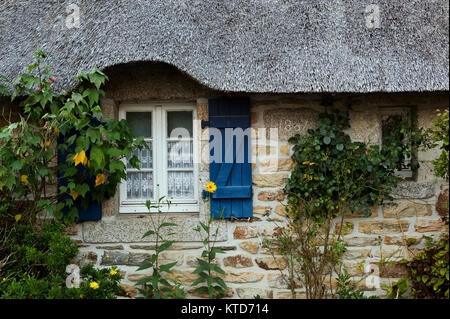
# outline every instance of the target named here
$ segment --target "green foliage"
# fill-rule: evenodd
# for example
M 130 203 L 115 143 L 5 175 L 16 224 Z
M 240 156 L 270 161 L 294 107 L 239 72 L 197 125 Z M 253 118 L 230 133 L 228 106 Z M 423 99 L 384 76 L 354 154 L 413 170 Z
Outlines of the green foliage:
M 228 288 L 224 280 L 217 275 L 226 275 L 226 272 L 219 266 L 215 262 L 216 254 L 226 252 L 214 246 L 217 238 L 219 230 L 218 226 L 213 232 L 212 225 L 214 218 L 210 216 L 207 223 L 199 222 L 199 225 L 194 229 L 201 236 L 204 249 L 201 254 L 201 258 L 197 258 L 198 267 L 192 273 L 199 275 L 198 279 L 192 283 L 192 286 L 197 286 L 194 291 L 199 294 L 207 293 L 210 299 L 217 298 L 221 298 L 225 296 Z M 219 212 L 219 216 L 223 216 L 223 212 Z
M 363 292 L 356 288 L 355 283 L 351 279 L 346 269 L 344 268 L 342 274 L 341 272 L 337 278 L 337 287 L 336 294 L 339 299 L 379 299 L 376 296 L 366 297 Z
M 173 262 L 161 265 L 159 264 L 160 254 L 171 247 L 174 241 L 168 240 L 163 236 L 163 229 L 178 226 L 174 223 L 166 222 L 166 217 L 162 218 L 161 217 L 163 213 L 160 208 L 164 197 L 160 197 L 156 205 L 152 205 L 150 201 L 147 201 L 146 204 L 148 209 L 154 208 L 158 210 L 156 221 L 150 212 L 150 218 L 152 225 L 152 229 L 146 232 L 142 237 L 155 236 L 155 253 L 152 254 L 149 262 L 142 265 L 137 269 L 138 271 L 152 268 L 152 275 L 140 280 L 135 285 L 143 287 L 139 290 L 144 296 L 144 298 L 153 299 L 185 299 L 185 293 L 179 282 L 172 283 L 163 277 L 165 273 L 171 273 L 171 270 L 178 262 Z M 170 207 L 170 202 L 166 200 L 168 207 Z M 167 236 L 173 235 L 172 233 L 168 233 Z
M 131 154 L 135 148 L 147 147 L 142 138 L 133 139 L 131 130 L 125 120 L 104 120 L 99 104 L 99 98 L 106 94 L 99 87 L 109 78 L 97 68 L 88 73 L 82 71 L 77 78 L 79 86 L 71 92 L 54 93 L 51 87 L 56 78 L 45 63 L 46 56 L 40 49 L 35 53 L 36 61 L 28 67 L 27 71 L 10 82 L 5 76 L 0 79 L 13 89 L 10 100 L 18 102 L 22 109 L 19 122 L 12 122 L 0 129 L 0 189 L 2 196 L 12 203 L 33 198 L 27 214 L 33 219 L 36 213 L 44 209 L 58 218 L 63 218 L 63 209 L 68 209 L 68 214 L 64 217 L 67 222 L 73 221 L 78 215 L 78 210 L 74 205 L 75 201 L 85 208 L 93 201 L 99 202 L 115 193 L 117 184 L 126 177 L 125 168 L 122 159 L 131 157 L 132 166 L 138 168 L 139 160 Z M 56 160 L 56 146 L 57 141 L 59 151 L 67 154 L 66 161 L 58 162 L 58 172 L 60 180 L 59 192 L 58 196 L 49 196 L 47 190 L 48 186 L 57 184 L 57 176 L 52 167 Z M 7 87 L 3 86 L 1 92 L 7 95 Z
M 439 146 L 441 150 L 440 156 L 436 159 L 432 161 L 435 171 L 436 175 L 444 179 L 449 180 L 449 153 L 450 149 L 449 142 L 449 110 L 447 109 L 442 113 L 438 110 L 437 116 L 433 122 L 433 128 L 428 131 L 432 138 L 433 143 L 429 146 L 430 148 Z
M 17 274 L 26 274 L 40 278 L 51 276 L 57 276 L 60 278 L 66 278 L 65 268 L 78 253 L 78 247 L 71 239 L 62 234 L 63 225 L 54 221 L 43 224 L 41 230 L 35 229 L 31 226 L 26 224 L 16 226 L 9 237 L 7 242 L 3 244 L 2 256 L 6 256 L 11 255 L 16 257 L 4 262 L 1 269 L 4 277 L 8 278 L 13 277 Z
M 449 278 L 449 235 L 447 233 L 441 235 L 440 239 L 436 242 L 431 238 L 427 237 L 427 242 L 425 250 L 415 257 L 410 261 L 406 263 L 412 283 L 411 290 L 411 297 L 417 299 L 448 299 L 450 283 Z
M 0 269 L 0 298 L 13 299 L 41 299 L 90 298 L 115 298 L 115 294 L 119 293 L 121 289 L 117 282 L 122 278 L 115 269 L 116 274 L 111 274 L 111 269 L 95 270 L 91 264 L 81 268 L 81 278 L 83 282 L 79 288 L 66 288 L 66 268 L 77 255 L 78 249 L 76 243 L 62 233 L 64 226 L 60 223 L 52 221 L 43 224 L 41 228 L 34 228 L 27 224 L 15 225 L 8 236 L 7 240 L 3 242 L 0 251 L 0 257 L 2 261 Z M 95 280 L 99 285 L 98 289 L 91 289 L 88 284 Z M 16 258 L 8 258 L 12 256 Z
M 387 293 L 386 295 L 388 299 L 398 299 L 402 298 L 404 294 L 408 291 L 409 287 L 409 278 L 403 278 L 395 282 L 389 287 L 387 287 Z
M 411 112 L 404 114 L 399 114 L 387 116 L 383 119 L 382 128 L 382 148 L 380 153 L 383 157 L 384 165 L 394 170 L 400 171 L 406 169 L 410 169 L 415 172 L 419 167 L 416 156 L 417 150 L 425 145 L 429 144 L 429 136 L 423 128 L 418 127 L 416 116 Z
M 123 278 L 115 267 L 110 268 L 96 269 L 92 264 L 87 264 L 81 268 L 80 275 L 81 275 L 82 283 L 79 288 L 66 288 L 64 297 L 70 299 L 116 299 L 116 295 L 121 294 L 122 290 L 118 282 Z
M 425 236 L 426 242 L 426 248 L 410 260 L 402 261 L 408 271 L 408 276 L 399 280 L 388 287 L 387 298 L 392 299 L 404 298 L 405 293 L 410 289 L 410 298 L 417 299 L 448 299 L 450 283 L 449 278 L 449 235 L 446 233 L 441 235 L 437 242 L 433 238 Z
M 370 213 L 370 206 L 383 203 L 383 199 L 391 199 L 389 192 L 396 184 L 398 178 L 394 175 L 396 163 L 391 161 L 392 145 L 380 152 L 378 146 L 368 146 L 361 142 L 352 142 L 349 136 L 343 131 L 350 127 L 348 113 L 339 113 L 335 111 L 331 113 L 324 113 L 319 115 L 318 128 L 314 130 L 310 129 L 307 136 L 301 136 L 297 135 L 289 140 L 294 145 L 292 158 L 297 164 L 286 184 L 286 191 L 290 205 L 294 207 L 301 206 L 303 212 L 309 212 L 314 219 L 318 221 L 338 216 L 341 207 L 353 212 L 363 211 L 368 217 Z
M 385 134 L 382 148 L 376 145 L 370 146 L 360 142 L 353 142 L 346 132 L 350 127 L 349 113 L 336 111 L 320 114 L 317 121 L 317 129 L 309 129 L 306 136 L 296 135 L 288 140 L 294 145 L 292 159 L 296 165 L 286 183 L 285 191 L 288 202 L 286 209 L 288 221 L 285 227 L 281 227 L 271 238 L 264 243 L 270 251 L 274 250 L 286 257 L 288 262 L 286 280 L 294 299 L 297 282 L 301 282 L 306 290 L 307 298 L 319 299 L 327 297 L 325 281 L 326 274 L 333 270 L 342 277 L 341 297 L 362 297 L 345 287 L 346 273 L 341 273 L 342 255 L 346 250 L 342 235 L 345 225 L 343 221 L 345 213 L 364 212 L 365 216 L 370 216 L 372 205 L 382 205 L 384 200 L 391 200 L 390 192 L 397 184 L 399 177 L 394 173 L 408 165 L 412 169 L 416 169 L 412 162 L 408 164 L 404 159 L 412 156 L 414 149 L 426 141 L 422 131 L 414 129 L 414 121 L 398 122 Z M 340 218 L 339 226 L 333 232 L 332 221 L 338 217 Z

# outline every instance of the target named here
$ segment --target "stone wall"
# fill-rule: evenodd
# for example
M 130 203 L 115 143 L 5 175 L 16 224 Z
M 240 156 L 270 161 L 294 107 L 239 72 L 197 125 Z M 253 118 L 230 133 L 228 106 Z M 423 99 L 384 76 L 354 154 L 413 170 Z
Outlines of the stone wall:
M 286 261 L 280 256 L 274 256 L 262 247 L 262 240 L 284 223 L 284 206 L 286 199 L 283 192 L 284 180 L 293 168 L 287 139 L 296 133 L 305 134 L 307 129 L 314 127 L 317 115 L 324 110 L 323 101 L 326 96 L 318 94 L 249 94 L 251 101 L 251 124 L 255 130 L 253 148 L 253 197 L 254 215 L 250 220 L 236 220 L 215 223 L 220 228 L 218 245 L 227 253 L 217 255 L 217 262 L 228 274 L 223 278 L 229 287 L 228 298 L 251 298 L 256 295 L 266 298 L 289 298 L 290 294 L 279 273 L 286 268 Z M 402 183 L 395 192 L 396 200 L 381 207 L 374 207 L 372 216 L 368 218 L 358 215 L 346 216 L 345 221 L 349 226 L 344 237 L 349 248 L 344 257 L 344 265 L 357 280 L 363 273 L 358 268 L 361 261 L 378 262 L 382 256 L 397 259 L 407 256 L 402 246 L 404 236 L 414 242 L 409 248 L 412 253 L 424 247 L 423 235 L 435 235 L 445 230 L 435 206 L 440 189 L 449 187 L 432 174 L 430 160 L 436 156 L 436 152 L 419 152 L 419 159 L 421 166 L 415 180 Z M 91 263 L 99 267 L 117 265 L 125 277 L 123 284 L 131 298 L 136 295 L 135 282 L 147 275 L 146 271 L 137 271 L 138 266 L 147 261 L 154 249 L 154 243 L 140 239 L 142 234 L 149 229 L 149 215 L 122 215 L 118 213 L 119 204 L 118 195 L 103 203 L 103 219 L 98 222 L 85 222 L 72 228 L 71 233 L 80 246 L 79 264 Z M 106 89 L 107 97 L 101 102 L 105 117 L 116 118 L 120 102 L 153 100 L 177 100 L 196 101 L 199 118 L 207 120 L 207 99 L 225 94 L 208 89 L 170 67 L 158 65 L 152 67 L 139 65 L 110 71 L 110 81 Z M 348 132 L 353 139 L 376 144 L 380 138 L 380 119 L 379 108 L 386 106 L 416 106 L 420 126 L 429 126 L 436 108 L 449 107 L 446 94 L 389 94 L 339 94 L 331 96 L 336 107 L 344 110 L 350 103 L 351 128 Z M 177 265 L 168 278 L 176 279 L 186 286 L 190 297 L 203 297 L 193 295 L 189 285 L 197 278 L 192 273 L 196 266 L 196 258 L 201 255 L 202 247 L 198 234 L 192 230 L 200 220 L 205 220 L 209 215 L 204 204 L 198 213 L 180 214 L 170 214 L 169 219 L 179 225 L 175 232 L 175 244 L 161 255 L 162 262 L 176 261 Z M 404 270 L 394 263 L 394 267 L 381 270 L 381 283 L 388 283 L 403 275 Z M 256 145 L 257 139 L 274 137 L 262 128 L 278 128 L 278 136 L 272 140 L 272 145 Z M 208 129 L 200 129 L 200 150 L 208 143 Z M 208 164 L 200 164 L 200 176 L 203 182 L 209 179 Z M 384 295 L 382 288 L 367 293 Z M 303 288 L 298 286 L 299 298 L 304 297 Z M 359 287 L 366 289 L 363 280 Z

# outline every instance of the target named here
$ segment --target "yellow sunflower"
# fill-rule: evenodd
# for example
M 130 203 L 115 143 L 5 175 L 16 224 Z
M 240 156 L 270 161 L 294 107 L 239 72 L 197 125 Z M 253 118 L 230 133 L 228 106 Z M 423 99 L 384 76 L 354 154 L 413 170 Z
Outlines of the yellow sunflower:
M 214 193 L 217 189 L 217 187 L 215 183 L 211 181 L 207 183 L 205 189 L 206 187 L 206 191 L 210 193 Z

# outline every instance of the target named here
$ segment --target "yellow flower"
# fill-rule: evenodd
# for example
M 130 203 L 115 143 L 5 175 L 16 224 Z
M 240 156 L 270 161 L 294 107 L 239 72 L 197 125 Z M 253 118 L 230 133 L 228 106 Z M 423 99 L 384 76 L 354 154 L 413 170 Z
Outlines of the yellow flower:
M 71 190 L 70 193 L 71 197 L 72 195 L 73 200 L 77 200 L 76 199 L 79 195 L 79 193 L 75 192 L 77 191 Z
M 45 147 L 48 148 L 50 147 L 51 143 L 51 141 L 47 141 L 45 144 Z
M 17 214 L 16 216 L 15 214 L 15 219 L 17 223 L 22 217 L 22 215 L 21 214 Z
M 58 136 L 59 134 L 59 129 L 60 128 L 56 127 L 54 129 L 55 134 Z
M 80 151 L 82 152 L 76 154 L 73 158 L 75 166 L 76 166 L 81 163 L 84 166 L 86 166 L 88 161 L 88 159 L 84 150 Z
M 314 180 L 318 181 L 320 179 L 318 177 L 314 177 Z
M 96 177 L 95 183 L 95 187 L 97 186 L 105 183 L 105 175 L 101 173 L 102 174 L 97 174 Z
M 215 183 L 211 181 L 207 183 L 205 189 L 206 187 L 206 191 L 210 193 L 214 193 L 217 189 L 217 187 Z
M 94 290 L 99 288 L 99 284 L 96 282 L 91 282 L 90 284 L 90 288 L 94 289 Z
M 26 185 L 27 185 L 29 184 L 28 177 L 27 175 L 21 175 L 21 182 Z
M 113 269 L 111 269 L 110 274 L 110 275 L 114 275 L 117 274 L 117 271 Z
M 311 162 L 309 161 L 305 161 L 301 163 L 304 165 L 307 165 Z

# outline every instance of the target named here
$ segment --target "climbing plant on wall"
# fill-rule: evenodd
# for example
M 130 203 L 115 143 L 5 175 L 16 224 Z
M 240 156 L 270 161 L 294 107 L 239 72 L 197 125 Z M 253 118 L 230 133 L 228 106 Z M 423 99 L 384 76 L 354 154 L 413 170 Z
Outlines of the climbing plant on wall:
M 287 226 L 279 231 L 267 244 L 292 260 L 288 265 L 288 283 L 295 298 L 295 282 L 300 281 L 306 289 L 307 298 L 325 298 L 327 294 L 326 275 L 334 271 L 340 273 L 342 255 L 346 249 L 341 236 L 345 228 L 343 220 L 345 214 L 362 213 L 369 217 L 372 205 L 381 205 L 383 201 L 392 199 L 390 192 L 397 184 L 399 177 L 395 174 L 399 164 L 391 159 L 400 157 L 412 151 L 407 147 L 399 147 L 394 143 L 388 143 L 381 148 L 377 145 L 370 146 L 360 142 L 354 142 L 346 132 L 350 125 L 348 112 L 332 112 L 319 114 L 316 129 L 309 129 L 306 136 L 297 135 L 288 140 L 293 146 L 292 159 L 296 165 L 287 181 L 285 189 L 289 203 L 286 208 L 288 220 Z M 340 223 L 333 229 L 333 221 L 340 217 Z M 393 130 L 392 135 L 401 133 Z
M 133 139 L 131 130 L 125 121 L 104 120 L 99 104 L 99 98 L 106 94 L 99 88 L 109 78 L 99 70 L 95 69 L 88 73 L 82 71 L 76 79 L 77 87 L 70 93 L 63 91 L 59 93 L 54 92 L 53 85 L 58 80 L 45 63 L 46 55 L 39 49 L 35 54 L 36 61 L 22 74 L 11 81 L 5 77 L 0 77 L 5 85 L 1 85 L 1 93 L 8 95 L 12 87 L 11 101 L 21 106 L 18 122 L 7 118 L 8 124 L 0 129 L 0 191 L 3 199 L 10 204 L 25 200 L 28 204 L 20 216 L 33 219 L 37 212 L 44 210 L 59 218 L 63 218 L 63 210 L 68 211 L 64 217 L 68 221 L 74 220 L 78 215 L 78 207 L 86 207 L 93 201 L 100 203 L 105 197 L 111 196 L 115 193 L 117 184 L 126 177 L 125 166 L 121 159 L 131 157 L 129 164 L 138 169 L 138 158 L 132 155 L 133 149 L 147 147 L 142 138 Z M 57 158 L 58 151 L 66 156 Z M 57 192 L 49 190 L 58 186 Z

